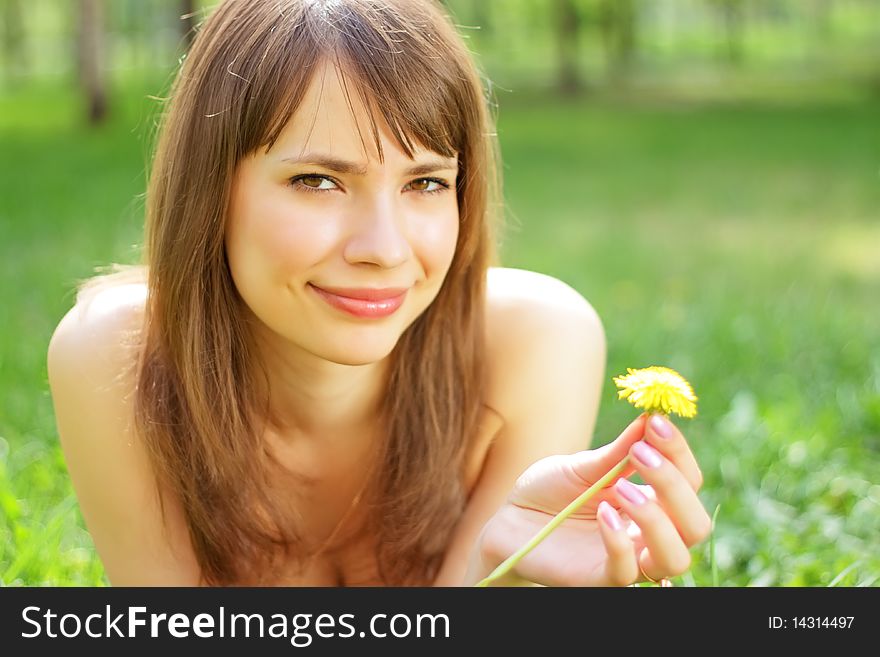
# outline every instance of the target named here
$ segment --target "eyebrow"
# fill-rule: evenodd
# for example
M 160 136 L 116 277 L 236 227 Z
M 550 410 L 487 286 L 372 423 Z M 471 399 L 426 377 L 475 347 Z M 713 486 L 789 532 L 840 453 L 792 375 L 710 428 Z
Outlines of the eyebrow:
M 300 158 L 282 158 L 282 162 L 298 165 L 314 165 L 331 170 L 338 173 L 346 174 L 365 175 L 368 171 L 364 165 L 322 154 L 307 154 Z M 411 176 L 422 175 L 441 170 L 451 169 L 455 170 L 459 167 L 456 159 L 446 158 L 433 158 L 414 165 L 405 171 L 405 175 Z

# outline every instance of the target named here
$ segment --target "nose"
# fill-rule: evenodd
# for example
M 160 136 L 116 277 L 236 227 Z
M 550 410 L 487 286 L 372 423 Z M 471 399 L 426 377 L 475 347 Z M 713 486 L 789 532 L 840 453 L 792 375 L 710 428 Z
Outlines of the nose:
M 353 223 L 355 228 L 345 246 L 344 253 L 345 260 L 352 264 L 371 264 L 390 269 L 405 263 L 412 255 L 411 247 L 407 236 L 405 216 L 392 198 L 375 198 L 371 200 L 366 200 L 355 210 L 356 216 Z

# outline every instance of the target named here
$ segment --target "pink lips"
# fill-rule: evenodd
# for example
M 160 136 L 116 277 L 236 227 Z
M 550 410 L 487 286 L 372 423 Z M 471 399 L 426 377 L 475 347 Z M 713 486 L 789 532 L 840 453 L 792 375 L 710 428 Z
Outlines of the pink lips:
M 391 315 L 403 304 L 408 288 L 322 288 L 310 283 L 310 287 L 330 305 L 351 315 L 363 318 L 383 318 Z

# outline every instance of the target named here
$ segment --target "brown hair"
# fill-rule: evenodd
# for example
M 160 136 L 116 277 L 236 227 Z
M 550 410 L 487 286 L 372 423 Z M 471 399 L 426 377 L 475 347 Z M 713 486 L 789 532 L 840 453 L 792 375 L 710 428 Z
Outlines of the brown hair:
M 289 509 L 272 494 L 269 476 L 271 460 L 262 441 L 267 401 L 260 393 L 261 370 L 244 321 L 238 295 L 225 260 L 224 227 L 236 165 L 257 148 L 271 146 L 298 106 L 320 62 L 333 61 L 372 113 L 372 136 L 381 155 L 376 117 L 384 121 L 405 153 L 416 144 L 447 156 L 458 155 L 460 169 L 457 185 L 460 225 L 455 255 L 438 297 L 402 336 L 391 355 L 391 370 L 382 416 L 387 435 L 380 462 L 374 506 L 380 575 L 387 584 L 431 583 L 466 500 L 462 477 L 464 458 L 478 425 L 485 389 L 483 304 L 486 271 L 494 257 L 490 216 L 498 207 L 497 145 L 481 79 L 463 42 L 437 4 L 426 0 L 226 0 L 205 20 L 173 85 L 170 105 L 163 119 L 147 193 L 145 250 L 149 291 L 139 365 L 135 410 L 136 427 L 146 442 L 159 482 L 181 501 L 204 582 L 211 584 L 260 583 L 277 556 L 294 554 L 303 543 Z

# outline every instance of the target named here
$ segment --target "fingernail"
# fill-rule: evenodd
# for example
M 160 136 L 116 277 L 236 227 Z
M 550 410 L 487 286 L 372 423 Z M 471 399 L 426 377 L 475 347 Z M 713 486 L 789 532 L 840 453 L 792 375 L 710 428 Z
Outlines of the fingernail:
M 651 417 L 650 422 L 651 427 L 656 434 L 660 437 L 666 439 L 670 438 L 672 435 L 672 426 L 667 418 L 662 415 L 656 414 Z
M 604 522 L 614 531 L 620 531 L 623 527 L 622 520 L 617 512 L 609 503 L 603 501 L 599 503 L 598 512 Z
M 662 465 L 663 460 L 659 452 L 646 443 L 641 441 L 634 444 L 632 448 L 635 456 L 641 463 L 650 468 L 656 468 Z
M 640 505 L 646 502 L 647 500 L 646 496 L 632 483 L 626 479 L 619 479 L 615 485 L 618 492 L 626 499 L 633 504 Z

